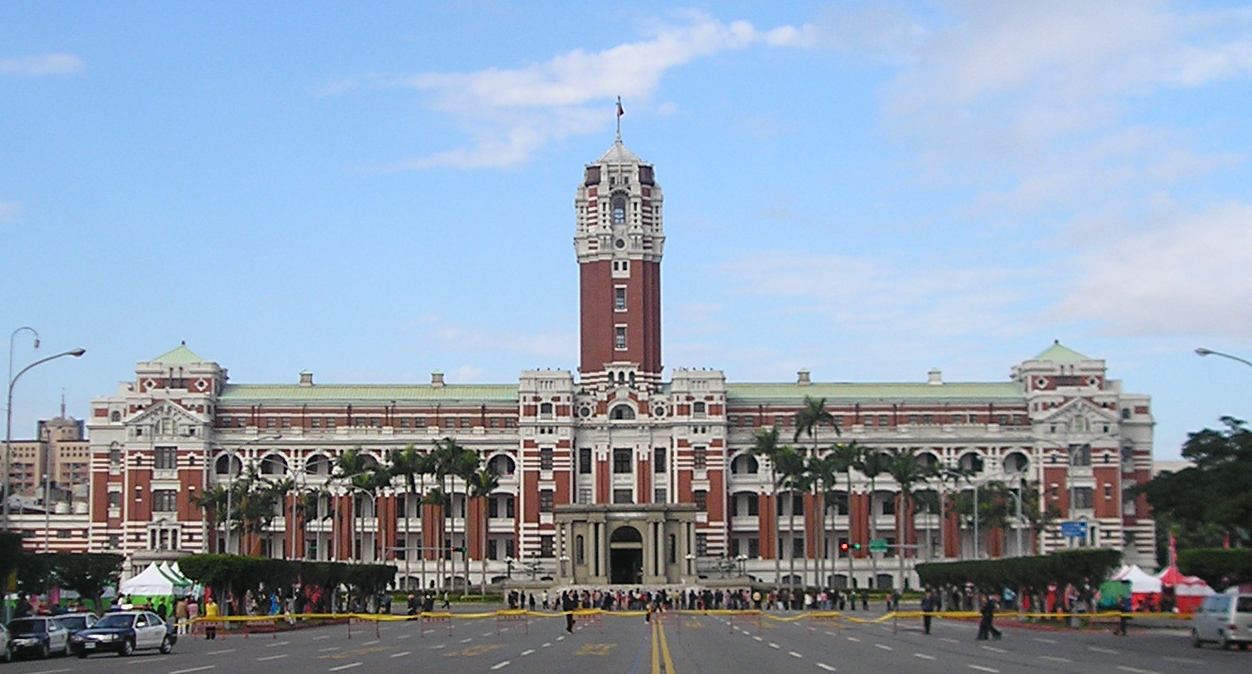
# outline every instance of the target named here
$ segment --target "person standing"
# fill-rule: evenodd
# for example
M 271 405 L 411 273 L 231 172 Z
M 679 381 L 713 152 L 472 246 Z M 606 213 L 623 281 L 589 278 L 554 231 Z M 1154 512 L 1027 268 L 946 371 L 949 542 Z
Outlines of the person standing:
M 178 598 L 174 605 L 174 619 L 176 630 L 176 634 L 181 635 L 186 634 L 188 616 L 187 601 L 183 598 Z
M 931 634 L 932 613 L 935 609 L 935 602 L 933 592 L 927 591 L 921 601 L 921 609 L 922 613 L 924 634 Z
M 573 592 L 566 591 L 562 594 L 561 603 L 562 609 L 565 613 L 567 625 L 567 632 L 572 633 L 574 625 L 574 611 L 578 606 L 576 597 Z
M 204 614 L 206 619 L 205 630 L 206 640 L 215 639 L 217 631 L 217 620 L 219 613 L 219 609 L 218 605 L 214 599 L 210 597 L 205 604 L 204 609 Z

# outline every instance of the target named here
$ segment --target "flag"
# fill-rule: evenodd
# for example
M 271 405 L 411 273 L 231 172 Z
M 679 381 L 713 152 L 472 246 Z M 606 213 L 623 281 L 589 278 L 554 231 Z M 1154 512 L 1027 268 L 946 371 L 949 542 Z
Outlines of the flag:
M 618 96 L 616 104 L 616 113 L 618 118 L 624 115 L 624 111 L 621 100 Z
M 1174 534 L 1171 532 L 1169 536 L 1169 566 L 1173 567 L 1177 565 L 1177 546 Z

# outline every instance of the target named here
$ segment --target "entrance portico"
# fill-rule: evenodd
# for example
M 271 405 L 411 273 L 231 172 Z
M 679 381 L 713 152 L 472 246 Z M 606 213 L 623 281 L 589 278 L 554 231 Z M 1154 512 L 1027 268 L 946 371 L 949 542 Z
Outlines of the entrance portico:
M 697 577 L 694 562 L 695 528 L 697 509 L 693 504 L 599 504 L 595 505 L 563 505 L 554 507 L 554 519 L 558 532 L 558 550 L 557 583 L 604 585 L 608 584 L 659 585 L 694 583 Z

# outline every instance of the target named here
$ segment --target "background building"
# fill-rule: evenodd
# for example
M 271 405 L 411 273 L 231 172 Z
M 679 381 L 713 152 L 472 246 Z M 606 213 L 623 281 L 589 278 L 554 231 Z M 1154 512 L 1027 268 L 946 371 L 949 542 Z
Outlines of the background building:
M 324 560 L 395 561 L 412 584 L 475 582 L 521 573 L 580 583 L 677 583 L 705 575 L 747 573 L 764 580 L 885 587 L 914 581 L 915 561 L 1028 554 L 1081 544 L 1124 549 L 1127 563 L 1152 564 L 1154 536 L 1145 501 L 1126 498 L 1124 489 L 1151 476 L 1153 424 L 1148 396 L 1123 392 L 1120 382 L 1108 379 L 1106 364 L 1056 343 L 1018 365 L 1000 382 L 946 382 L 937 369 L 909 383 L 820 382 L 805 370 L 789 382 L 733 383 L 715 369 L 677 369 L 664 381 L 661 357 L 661 263 L 665 241 L 662 195 L 653 168 L 617 141 L 586 169 L 575 196 L 575 252 L 580 271 L 580 364 L 577 371 L 525 370 L 514 384 L 455 384 L 435 372 L 427 384 L 322 385 L 304 371 L 287 384 L 232 383 L 221 365 L 198 355 L 184 344 L 138 367 L 113 395 L 93 400 L 90 420 L 90 549 L 125 552 L 135 564 L 202 551 L 229 551 Z M 836 442 L 911 453 L 929 467 L 964 471 L 964 478 L 911 485 L 920 496 L 932 491 L 941 503 L 1006 492 L 1022 510 L 1053 513 L 1037 530 L 1014 512 L 982 521 L 979 529 L 946 509 L 911 507 L 889 474 L 838 476 L 828 494 L 779 488 L 770 459 L 753 453 L 759 431 L 773 427 L 808 458 L 827 456 Z M 370 466 L 409 446 L 426 453 L 445 436 L 476 452 L 500 482 L 489 495 L 474 497 L 460 480 L 449 480 L 450 518 L 397 478 L 384 488 L 364 490 L 330 477 L 339 458 L 359 447 Z M 230 534 L 207 519 L 198 503 L 204 492 L 230 484 L 242 475 L 286 483 L 288 490 L 261 529 Z M 795 421 L 811 400 L 823 400 L 834 422 L 797 439 Z M 1061 520 L 1086 523 L 1083 538 L 1061 536 Z

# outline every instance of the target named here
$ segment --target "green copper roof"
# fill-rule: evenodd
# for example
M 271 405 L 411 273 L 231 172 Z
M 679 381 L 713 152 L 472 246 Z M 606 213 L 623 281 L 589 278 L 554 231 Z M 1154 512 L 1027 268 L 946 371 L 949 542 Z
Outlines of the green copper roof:
M 754 383 L 727 384 L 727 398 L 730 403 L 761 403 L 802 401 L 805 395 L 815 398 L 826 398 L 828 402 L 854 402 L 869 403 L 877 401 L 888 402 L 929 401 L 1022 402 L 1026 398 L 1019 383 L 1011 382 L 988 382 L 931 384 L 927 383 L 815 383 L 810 384 Z
M 227 384 L 220 399 L 223 404 L 252 404 L 275 403 L 283 404 L 316 403 L 407 403 L 414 402 L 457 403 L 500 403 L 517 404 L 519 400 L 517 384 L 485 384 L 432 386 L 428 385 L 388 385 L 320 384 L 311 386 L 289 385 L 235 385 Z
M 1060 344 L 1059 340 L 1043 352 L 1036 356 L 1034 360 L 1042 360 L 1056 362 L 1073 362 L 1091 360 L 1090 358 Z
M 177 365 L 208 362 L 197 354 L 191 351 L 183 341 L 178 347 L 159 356 L 151 361 L 171 365 Z

